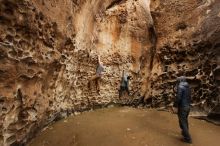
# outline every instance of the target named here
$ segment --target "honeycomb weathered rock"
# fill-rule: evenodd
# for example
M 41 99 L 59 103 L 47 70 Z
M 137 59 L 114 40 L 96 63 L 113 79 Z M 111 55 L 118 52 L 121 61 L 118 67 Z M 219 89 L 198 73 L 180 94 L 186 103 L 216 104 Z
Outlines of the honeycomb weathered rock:
M 170 105 L 173 101 L 176 77 L 183 74 L 187 76 L 193 92 L 193 105 L 208 111 L 219 102 L 220 78 L 220 38 L 219 34 L 220 28 L 220 2 L 216 0 L 199 1 L 195 0 L 153 0 L 150 5 L 150 0 L 52 0 L 48 1 L 44 0 L 0 0 L 0 127 L 0 144 L 8 145 L 26 142 L 38 130 L 52 121 L 77 111 L 82 111 L 108 104 L 123 102 L 118 99 L 118 92 L 121 74 L 124 68 L 132 77 L 130 84 L 131 96 L 123 98 L 134 104 L 137 98 L 147 106 L 158 107 Z M 101 82 L 100 96 L 93 87 L 90 91 L 86 85 L 90 77 L 95 74 L 95 70 L 97 63 L 97 55 L 100 55 L 105 67 L 105 72 Z

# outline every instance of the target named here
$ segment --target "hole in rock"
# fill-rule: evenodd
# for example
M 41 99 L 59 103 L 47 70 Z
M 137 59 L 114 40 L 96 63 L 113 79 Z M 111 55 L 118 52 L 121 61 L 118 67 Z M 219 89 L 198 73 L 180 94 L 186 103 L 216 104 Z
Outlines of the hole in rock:
M 214 72 L 214 76 L 216 80 L 220 80 L 220 67 L 218 70 L 217 68 Z
M 5 17 L 0 15 L 0 23 L 4 25 L 9 25 L 11 22 L 11 20 Z
M 6 39 L 8 42 L 12 42 L 14 38 L 13 36 L 9 35 L 8 36 L 7 34 Z
M 5 100 L 4 99 L 0 99 L 0 102 L 1 104 L 5 102 Z
M 11 15 L 11 17 L 14 13 L 13 7 L 12 9 L 7 8 L 7 9 L 4 10 L 4 11 L 7 15 Z
M 2 107 L 2 111 L 5 111 L 3 112 L 7 111 L 7 108 L 6 107 Z
M 176 27 L 176 31 L 181 30 L 183 30 L 187 28 L 187 24 L 184 22 L 179 22 Z

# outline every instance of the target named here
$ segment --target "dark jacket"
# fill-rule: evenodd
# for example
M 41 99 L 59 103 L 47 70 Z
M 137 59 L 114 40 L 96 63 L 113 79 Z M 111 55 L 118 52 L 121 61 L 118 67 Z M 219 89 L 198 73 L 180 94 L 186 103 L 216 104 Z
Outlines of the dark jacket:
M 125 74 L 124 74 L 121 80 L 121 87 L 128 87 L 129 81 L 129 76 Z
M 180 81 L 180 82 L 177 88 L 177 94 L 176 99 L 174 103 L 174 107 L 183 108 L 190 107 L 191 97 L 191 93 L 189 85 L 186 81 Z

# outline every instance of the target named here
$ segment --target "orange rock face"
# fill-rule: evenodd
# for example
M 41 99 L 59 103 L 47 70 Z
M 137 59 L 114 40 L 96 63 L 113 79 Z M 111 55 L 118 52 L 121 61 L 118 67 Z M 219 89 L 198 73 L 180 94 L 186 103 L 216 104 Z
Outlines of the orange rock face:
M 148 107 L 159 107 L 171 104 L 175 95 L 173 89 L 177 75 L 186 75 L 192 87 L 193 103 L 203 108 L 203 110 L 208 110 L 217 104 L 219 100 L 220 62 L 220 39 L 219 35 L 220 17 L 220 3 L 216 0 L 204 2 L 197 0 L 184 0 L 180 1 L 172 0 L 89 0 L 82 1 L 76 0 L 41 0 L 37 1 L 31 0 L 0 0 L 0 144 L 5 145 L 24 143 L 38 130 L 52 121 L 66 116 L 72 113 L 98 107 L 102 107 L 110 103 L 120 103 L 128 99 L 130 104 L 137 104 L 142 103 Z M 118 92 L 122 71 L 123 69 L 133 77 L 130 83 L 131 96 L 125 96 L 121 102 L 118 97 Z M 100 83 L 100 93 L 96 93 L 95 82 L 92 86 L 92 90 L 88 88 L 88 81 L 95 74 L 98 54 L 105 67 L 105 71 Z

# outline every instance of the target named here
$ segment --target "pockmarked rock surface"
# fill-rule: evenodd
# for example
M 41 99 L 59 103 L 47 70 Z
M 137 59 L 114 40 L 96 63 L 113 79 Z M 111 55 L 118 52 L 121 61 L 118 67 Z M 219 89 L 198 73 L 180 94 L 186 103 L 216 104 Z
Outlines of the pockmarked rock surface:
M 124 102 L 118 99 L 118 91 L 122 70 L 126 70 L 132 77 L 130 84 L 131 96 L 124 96 L 123 99 L 130 101 L 130 104 L 137 104 L 141 103 L 147 107 L 165 107 L 172 104 L 174 96 L 175 78 L 180 75 L 186 75 L 192 88 L 192 97 L 194 107 L 208 112 L 219 103 L 220 75 L 220 38 L 219 34 L 220 28 L 220 0 L 183 0 L 179 1 L 173 0 L 54 0 L 47 1 L 43 0 L 0 0 L 0 145 L 7 145 L 24 143 L 32 137 L 34 133 L 49 123 L 75 112 L 103 106 L 112 103 Z M 100 94 L 96 93 L 95 84 L 91 90 L 87 87 L 89 79 L 95 74 L 98 54 L 105 66 L 105 72 L 100 84 Z

